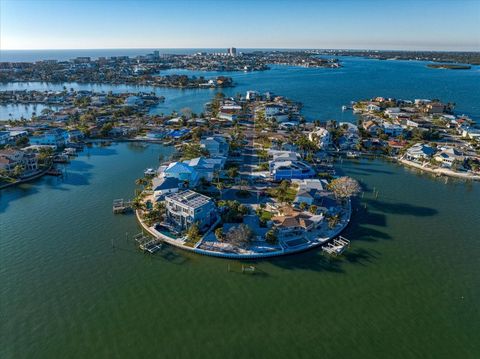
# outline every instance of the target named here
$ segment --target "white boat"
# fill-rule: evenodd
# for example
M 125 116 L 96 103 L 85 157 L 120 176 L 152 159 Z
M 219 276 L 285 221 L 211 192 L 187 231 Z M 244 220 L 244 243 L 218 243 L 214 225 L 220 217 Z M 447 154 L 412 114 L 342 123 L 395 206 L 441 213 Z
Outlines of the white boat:
M 354 159 L 359 158 L 359 154 L 357 152 L 349 151 L 346 153 L 346 157 L 348 158 L 352 158 Z
M 151 175 L 156 175 L 156 170 L 152 168 L 148 168 L 144 171 L 144 175 L 150 176 Z
M 342 106 L 342 111 L 346 111 L 347 110 L 347 106 L 345 105 Z

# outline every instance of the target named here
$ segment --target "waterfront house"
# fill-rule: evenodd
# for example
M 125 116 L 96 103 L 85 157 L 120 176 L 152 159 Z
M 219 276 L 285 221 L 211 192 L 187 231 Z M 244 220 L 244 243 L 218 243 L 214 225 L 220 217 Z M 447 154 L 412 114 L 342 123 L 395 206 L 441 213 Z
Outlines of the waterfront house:
M 147 138 L 152 140 L 161 139 L 165 137 L 165 132 L 161 131 L 148 131 L 146 134 L 146 136 Z
M 186 182 L 192 187 L 196 186 L 199 180 L 199 176 L 196 170 L 192 167 L 185 163 L 181 162 L 172 162 L 165 168 L 161 170 L 161 177 L 170 177 L 178 179 L 180 181 Z
M 381 109 L 381 107 L 375 104 L 370 104 L 366 106 L 367 111 L 372 112 L 379 112 Z
M 386 109 L 385 108 L 384 114 L 388 116 L 389 117 L 393 117 L 398 114 L 401 113 L 401 109 L 398 107 L 390 107 Z
M 253 101 L 258 100 L 256 99 L 260 97 L 260 94 L 256 91 L 254 91 L 250 90 L 246 92 L 246 97 L 245 97 L 247 101 Z
M 388 123 L 384 123 L 383 126 L 383 130 L 385 134 L 393 137 L 397 137 L 401 135 L 403 132 L 403 128 L 399 125 Z
M 274 216 L 272 220 L 277 231 L 279 241 L 290 240 L 296 238 L 301 238 L 305 236 L 305 233 L 319 227 L 323 220 L 323 215 L 313 215 L 309 213 L 291 209 L 284 209 L 282 215 Z
M 269 162 L 269 170 L 271 178 L 275 181 L 299 179 L 311 178 L 315 176 L 315 172 L 306 162 L 297 160 L 287 160 L 277 159 Z
M 166 212 L 167 221 L 171 224 L 178 230 L 187 230 L 192 224 L 197 223 L 200 230 L 205 230 L 214 223 L 217 218 L 216 208 L 214 202 L 208 197 L 199 193 L 189 190 L 184 190 L 176 193 L 172 193 L 165 196 Z
M 331 138 L 329 131 L 324 128 L 318 128 L 311 132 L 310 132 L 308 136 L 309 140 L 313 142 L 318 145 L 320 149 L 325 149 L 329 146 L 330 142 L 330 136 Z
M 435 149 L 430 146 L 426 144 L 421 143 L 417 143 L 408 149 L 406 153 L 405 157 L 410 160 L 417 161 L 431 158 L 435 153 Z
M 118 127 L 113 127 L 108 133 L 109 136 L 114 137 L 121 137 L 128 136 L 135 131 L 133 128 L 126 126 L 116 126 Z
M 372 135 L 376 135 L 378 130 L 381 128 L 373 121 L 369 120 L 368 121 L 364 121 L 362 124 L 363 129 Z
M 360 141 L 360 139 L 357 133 L 353 133 L 347 132 L 347 133 L 340 137 L 338 141 L 338 145 L 341 150 L 345 150 L 356 149 Z
M 0 131 L 0 145 L 3 145 L 8 143 L 10 138 L 10 132 L 6 131 Z
M 220 171 L 224 166 L 226 161 L 226 157 L 208 157 L 210 158 L 202 157 L 198 157 L 193 159 L 182 161 L 187 165 L 195 170 L 198 175 L 198 179 L 202 178 L 211 182 L 214 178 L 214 173 Z
M 302 180 L 295 180 L 291 181 L 298 185 L 297 193 L 293 203 L 298 204 L 303 202 L 308 205 L 312 205 L 316 199 L 320 198 L 324 189 L 324 183 L 319 179 L 304 179 Z
M 38 169 L 38 165 L 36 156 L 32 153 L 27 152 L 9 148 L 7 149 L 0 150 L 0 168 L 9 172 L 13 171 L 17 165 L 21 166 L 25 171 L 35 171 Z
M 480 129 L 468 128 L 462 130 L 462 137 L 465 138 L 473 139 L 479 142 L 480 142 Z
M 443 148 L 439 153 L 435 154 L 434 159 L 442 164 L 442 166 L 449 168 L 451 168 L 454 163 L 456 163 L 462 166 L 465 160 L 465 156 L 460 151 L 455 148 L 451 147 L 447 147 L 449 148 Z
M 360 133 L 359 132 L 358 126 L 355 125 L 355 124 L 348 122 L 340 122 L 339 124 L 338 122 L 338 127 L 342 128 L 343 129 L 345 133 L 356 134 Z
M 214 157 L 219 156 L 228 156 L 229 145 L 225 138 L 221 136 L 212 136 L 201 139 L 200 144 L 201 147 L 207 150 L 210 155 Z
M 84 138 L 84 134 L 82 131 L 78 130 L 71 130 L 67 132 L 68 141 L 71 142 L 76 142 L 81 140 Z
M 64 147 L 66 142 L 66 131 L 62 131 L 58 129 L 54 129 L 46 132 L 44 134 L 30 137 L 29 141 L 31 145 L 44 145 L 53 146 L 56 148 L 60 147 Z
M 175 139 L 179 139 L 186 135 L 190 132 L 190 130 L 186 128 L 181 128 L 183 129 L 176 129 L 172 130 L 167 133 L 167 136 L 171 137 Z
M 154 199 L 157 201 L 163 199 L 165 195 L 172 193 L 178 192 L 180 187 L 184 184 L 176 178 L 172 177 L 167 177 L 161 178 L 155 177 L 152 181 L 152 187 L 154 194 Z
M 449 111 L 449 110 L 448 106 L 440 102 L 431 102 L 425 105 L 424 111 L 430 114 L 440 114 Z

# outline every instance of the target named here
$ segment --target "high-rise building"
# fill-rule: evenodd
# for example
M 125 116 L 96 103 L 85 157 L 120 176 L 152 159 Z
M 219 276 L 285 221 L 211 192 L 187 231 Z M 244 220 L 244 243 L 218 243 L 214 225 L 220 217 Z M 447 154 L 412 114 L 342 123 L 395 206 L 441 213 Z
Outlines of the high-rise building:
M 234 57 L 236 56 L 236 48 L 232 47 L 228 49 L 228 55 Z

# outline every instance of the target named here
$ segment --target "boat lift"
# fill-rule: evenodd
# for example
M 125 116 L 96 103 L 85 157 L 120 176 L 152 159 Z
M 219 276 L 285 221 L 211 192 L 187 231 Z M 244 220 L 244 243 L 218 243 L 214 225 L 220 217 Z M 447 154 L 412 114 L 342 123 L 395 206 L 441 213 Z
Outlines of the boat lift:
M 335 256 L 340 255 L 350 246 L 350 241 L 344 237 L 342 236 L 338 236 L 340 237 L 333 239 L 334 240 L 330 243 L 325 244 L 327 245 L 322 246 L 322 250 L 328 254 L 333 255 Z
M 156 252 L 162 248 L 163 246 L 162 240 L 158 238 L 152 238 L 148 236 L 144 235 L 144 233 L 143 232 L 136 234 L 133 238 L 138 245 L 139 243 L 139 247 L 142 251 L 151 253 L 152 254 Z

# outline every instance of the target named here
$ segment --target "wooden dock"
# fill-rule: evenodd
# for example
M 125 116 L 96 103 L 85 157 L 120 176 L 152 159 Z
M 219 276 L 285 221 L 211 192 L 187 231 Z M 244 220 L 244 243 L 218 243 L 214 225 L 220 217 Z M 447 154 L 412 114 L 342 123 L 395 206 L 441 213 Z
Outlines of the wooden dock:
M 127 201 L 123 199 L 115 199 L 113 202 L 113 213 L 116 214 L 120 214 L 128 212 L 132 210 L 132 201 Z

